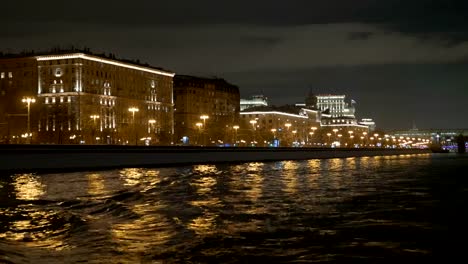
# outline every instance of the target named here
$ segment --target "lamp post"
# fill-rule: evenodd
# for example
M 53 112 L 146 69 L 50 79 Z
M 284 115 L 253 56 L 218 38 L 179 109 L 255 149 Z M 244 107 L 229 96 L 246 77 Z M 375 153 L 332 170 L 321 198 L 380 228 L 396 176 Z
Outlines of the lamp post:
M 35 103 L 35 98 L 28 97 L 24 97 L 22 100 L 22 102 L 27 104 L 27 112 L 28 110 L 27 117 L 27 135 L 28 139 L 27 142 L 30 143 L 31 143 L 31 139 L 32 135 L 30 129 L 30 105 L 31 103 Z
M 137 112 L 140 110 L 136 107 L 131 107 L 127 110 L 132 113 L 132 124 L 135 136 L 135 145 L 138 145 L 137 132 L 136 134 L 135 123 L 135 112 Z
M 197 144 L 198 145 L 200 140 L 199 140 L 201 132 L 201 127 L 204 125 L 200 122 L 197 122 L 196 125 L 198 129 Z
M 353 136 L 354 131 L 350 130 L 351 131 L 348 131 L 349 136 L 350 140 L 349 141 L 351 146 L 353 144 L 354 134 Z
M 339 130 L 335 128 L 336 129 L 331 130 L 334 132 L 334 137 L 336 141 L 337 138 L 337 134 L 336 134 Z
M 96 144 L 95 129 L 96 131 L 96 119 L 98 119 L 101 117 L 98 115 L 91 115 L 90 118 L 93 119 L 93 128 L 92 132 L 93 131 L 92 135 L 94 144 Z
M 152 140 L 151 133 L 151 128 L 153 128 L 153 134 L 154 132 L 154 125 L 156 122 L 156 120 L 155 119 L 152 119 L 148 120 L 148 135 L 150 140 Z
M 255 130 L 256 130 L 255 126 L 257 122 L 257 120 L 251 120 L 249 121 L 251 125 L 252 123 L 253 131 L 252 129 L 253 138 L 253 142 L 255 145 Z
M 237 143 L 237 131 L 239 128 L 239 126 L 238 125 L 234 125 L 233 128 L 235 131 L 234 145 L 238 144 Z
M 200 118 L 201 119 L 203 120 L 203 125 L 204 135 L 203 133 L 204 137 L 203 135 L 204 140 L 202 141 L 204 141 L 204 145 L 206 145 L 206 136 L 207 132 L 206 125 L 206 119 L 209 119 L 209 116 L 207 115 L 201 115 Z
M 312 135 L 311 136 L 311 142 L 313 142 L 313 134 L 314 136 L 316 129 L 317 131 L 317 127 L 311 127 L 312 132 L 308 134 Z
M 151 132 L 151 129 L 154 125 L 156 122 L 157 121 L 153 119 L 149 119 L 151 120 L 148 120 L 148 134 L 152 133 Z

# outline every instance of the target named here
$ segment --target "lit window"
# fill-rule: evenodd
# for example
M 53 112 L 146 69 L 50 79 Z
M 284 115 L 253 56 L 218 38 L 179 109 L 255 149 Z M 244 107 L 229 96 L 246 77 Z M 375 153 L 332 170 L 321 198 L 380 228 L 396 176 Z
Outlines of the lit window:
M 52 97 L 52 103 L 55 103 L 56 102 L 55 97 Z
M 49 102 L 48 98 L 49 99 L 50 98 L 46 97 L 45 98 L 45 104 L 48 104 Z
M 5 73 L 3 72 L 1 72 L 1 79 L 4 79 L 5 77 Z
M 12 72 L 9 72 L 8 75 L 9 78 L 12 78 L 13 76 Z

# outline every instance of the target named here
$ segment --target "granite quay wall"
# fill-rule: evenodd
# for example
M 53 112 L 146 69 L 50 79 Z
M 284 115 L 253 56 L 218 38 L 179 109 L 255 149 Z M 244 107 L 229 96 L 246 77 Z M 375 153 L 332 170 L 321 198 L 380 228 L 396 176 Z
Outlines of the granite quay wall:
M 151 167 L 174 166 L 194 164 L 229 163 L 260 161 L 297 160 L 354 157 L 392 155 L 419 154 L 430 153 L 430 150 L 410 149 L 352 149 L 338 148 L 334 149 L 326 148 L 251 148 L 193 147 L 149 147 L 94 145 L 0 145 L 0 172 L 4 172 L 0 176 L 4 176 L 6 172 L 12 173 L 27 172 L 70 171 L 96 170 L 129 167 Z

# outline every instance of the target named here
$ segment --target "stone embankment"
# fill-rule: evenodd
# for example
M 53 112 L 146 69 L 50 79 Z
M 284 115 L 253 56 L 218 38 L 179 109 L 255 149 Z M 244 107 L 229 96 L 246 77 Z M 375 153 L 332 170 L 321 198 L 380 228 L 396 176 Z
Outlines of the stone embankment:
M 410 149 L 348 149 L 340 148 L 334 149 L 322 148 L 250 148 L 236 147 L 232 148 L 212 147 L 155 147 L 133 146 L 85 145 L 0 145 L 0 172 L 4 172 L 0 175 L 5 176 L 5 172 L 35 172 L 97 170 L 130 167 L 151 167 L 174 166 L 193 164 L 231 163 L 259 161 L 296 160 L 355 157 L 430 153 L 430 150 Z

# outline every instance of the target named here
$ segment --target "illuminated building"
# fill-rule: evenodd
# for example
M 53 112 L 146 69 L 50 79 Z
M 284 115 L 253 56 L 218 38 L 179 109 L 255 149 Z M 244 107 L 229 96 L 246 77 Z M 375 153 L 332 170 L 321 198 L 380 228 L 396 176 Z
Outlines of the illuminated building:
M 356 102 L 352 100 L 348 103 L 345 95 L 334 95 L 330 94 L 322 95 L 315 95 L 311 93 L 306 100 L 307 107 L 321 111 L 321 117 L 320 119 L 322 128 L 330 130 L 334 129 L 345 130 L 369 131 L 369 127 L 368 124 L 358 122 L 355 116 L 355 106 Z M 375 126 L 375 122 L 371 124 Z
M 282 107 L 256 107 L 240 112 L 241 122 L 241 126 L 238 135 L 239 140 L 244 140 L 246 145 L 269 146 L 274 145 L 274 139 L 279 140 L 280 146 L 303 145 L 309 144 L 312 140 L 315 130 L 320 128 L 320 113 L 315 110 L 288 106 Z
M 368 118 L 364 118 L 358 123 L 361 125 L 363 125 L 369 127 L 369 131 L 374 131 L 376 127 L 376 125 L 374 121 L 372 119 Z
M 268 106 L 268 104 L 267 97 L 266 97 L 262 95 L 254 95 L 249 99 L 240 99 L 240 111 L 242 111 L 249 108 L 261 106 Z
M 232 127 L 237 124 L 239 113 L 239 108 L 240 96 L 238 87 L 229 83 L 223 79 L 217 78 L 207 78 L 184 75 L 176 75 L 174 78 L 174 95 L 175 109 L 174 113 L 175 127 L 175 142 L 178 144 L 195 144 L 199 145 L 222 144 L 232 141 L 230 135 L 233 129 Z
M 118 60 L 113 57 L 98 56 L 83 52 L 78 53 L 49 53 L 45 55 L 14 56 L 7 58 L 0 58 L 0 74 L 11 78 L 2 78 L 0 82 L 0 119 L 8 124 L 1 127 L 2 133 L 12 143 L 26 128 L 26 121 L 21 115 L 25 111 L 21 101 L 24 96 L 34 97 L 36 101 L 31 107 L 31 120 L 32 142 L 37 143 L 70 144 L 80 143 L 85 144 L 157 144 L 170 144 L 173 131 L 173 111 L 172 90 L 174 73 L 145 65 L 143 66 L 133 62 Z
M 355 101 L 351 99 L 351 103 L 349 105 L 345 100 L 345 95 L 316 95 L 316 104 L 314 108 L 323 112 L 328 111 L 332 118 L 339 117 L 349 117 L 354 118 L 355 109 L 354 104 L 355 106 Z

